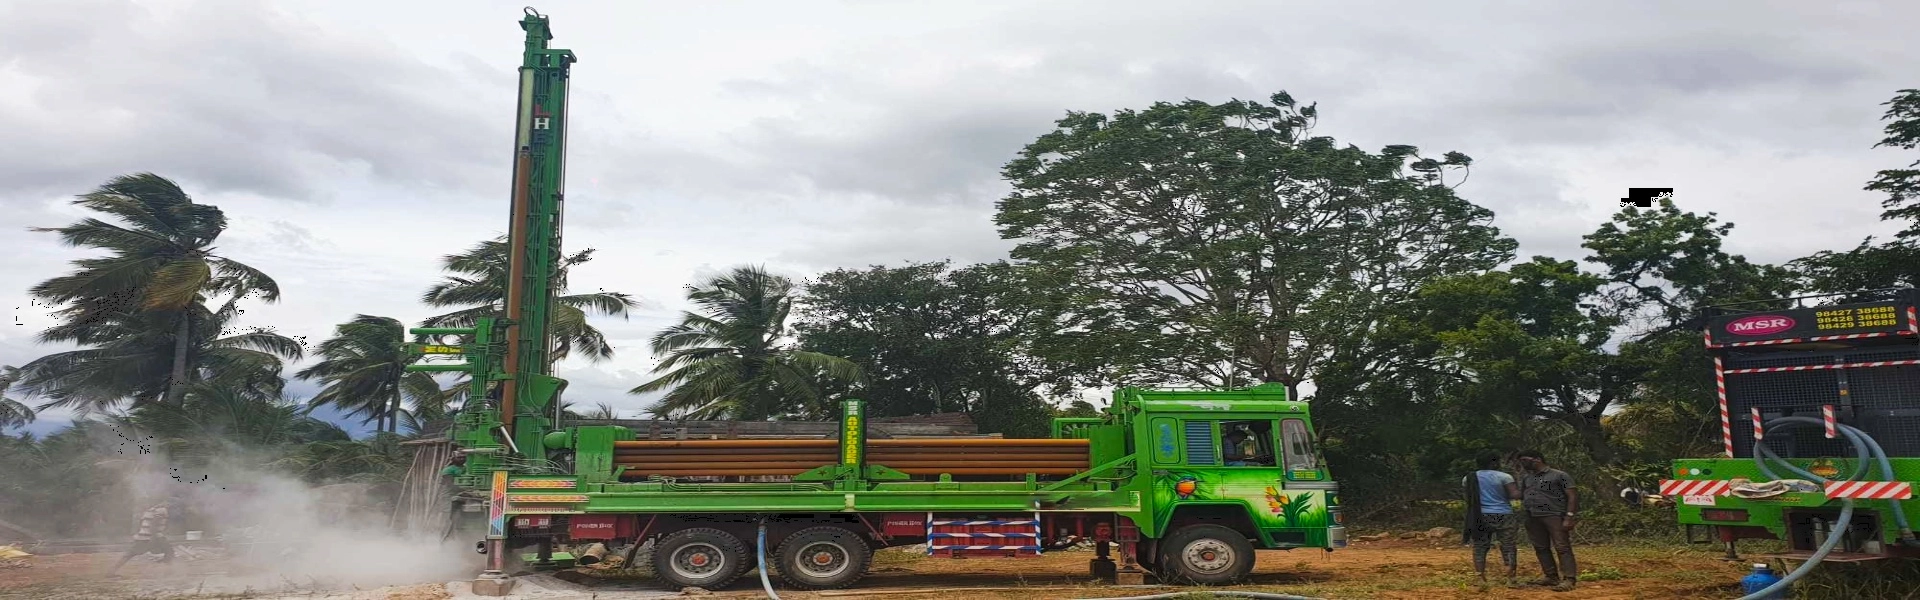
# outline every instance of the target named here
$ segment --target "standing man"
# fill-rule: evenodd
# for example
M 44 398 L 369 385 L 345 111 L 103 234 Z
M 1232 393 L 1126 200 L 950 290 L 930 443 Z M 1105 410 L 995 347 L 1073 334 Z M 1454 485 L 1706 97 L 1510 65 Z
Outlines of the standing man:
M 162 554 L 161 563 L 171 562 L 172 554 L 172 547 L 165 537 L 171 511 L 178 503 L 178 496 L 174 495 L 162 500 L 149 508 L 141 514 L 138 530 L 134 536 L 132 545 L 115 566 L 108 572 L 113 575 L 132 558 L 149 553 Z
M 1518 454 L 1517 458 L 1524 472 L 1520 481 L 1523 508 L 1526 512 L 1525 527 L 1546 578 L 1535 583 L 1551 586 L 1555 591 L 1569 591 L 1577 584 L 1578 571 L 1569 536 L 1575 526 L 1578 501 L 1570 476 L 1562 471 L 1550 468 L 1538 450 L 1527 450 Z
M 1488 586 L 1486 557 L 1496 540 L 1499 545 L 1503 564 L 1506 568 L 1507 585 L 1517 585 L 1517 541 L 1520 524 L 1510 502 L 1521 495 L 1514 478 L 1499 469 L 1500 454 L 1487 450 L 1476 457 L 1477 470 L 1463 478 L 1467 507 L 1467 522 L 1464 531 L 1468 543 L 1472 545 L 1474 566 L 1480 577 L 1481 587 Z

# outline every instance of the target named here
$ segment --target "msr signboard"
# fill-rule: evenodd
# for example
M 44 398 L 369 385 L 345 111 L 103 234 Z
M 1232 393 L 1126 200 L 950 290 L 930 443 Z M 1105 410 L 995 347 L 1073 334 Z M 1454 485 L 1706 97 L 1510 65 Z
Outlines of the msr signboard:
M 1895 335 L 1908 332 L 1912 326 L 1909 320 L 1911 302 L 1886 301 L 1879 302 L 1716 315 L 1709 319 L 1708 328 L 1709 339 L 1715 345 L 1870 334 L 1875 335 Z

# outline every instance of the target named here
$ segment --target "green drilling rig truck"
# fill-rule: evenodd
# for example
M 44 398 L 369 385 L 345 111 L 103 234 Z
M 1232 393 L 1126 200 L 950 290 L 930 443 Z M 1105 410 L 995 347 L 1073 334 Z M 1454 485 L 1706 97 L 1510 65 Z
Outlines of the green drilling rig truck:
M 1691 540 L 1725 544 L 1727 560 L 1739 560 L 1735 543 L 1742 539 L 1784 540 L 1787 550 L 1769 557 L 1803 562 L 1802 570 L 1825 560 L 1853 562 L 1920 557 L 1908 515 L 1920 509 L 1911 489 L 1920 478 L 1920 292 L 1908 287 L 1713 306 L 1704 309 L 1705 342 L 1713 361 L 1723 446 L 1722 457 L 1677 459 L 1659 486 L 1660 494 L 1676 502 L 1678 518 Z
M 625 426 L 557 427 L 556 398 L 567 385 L 549 371 L 553 340 L 549 326 L 561 250 L 568 83 L 574 53 L 550 47 L 550 20 L 529 8 L 520 26 L 526 31 L 514 144 L 507 297 L 501 317 L 477 319 L 473 327 L 415 328 L 411 352 L 455 361 L 420 360 L 408 370 L 468 375 L 470 390 L 449 434 L 456 458 L 444 473 L 460 488 L 486 492 L 475 512 L 486 516 L 478 549 L 489 561 L 474 588 L 479 594 L 506 594 L 518 562 L 551 567 L 566 547 L 588 560 L 625 546 L 629 562 L 647 541 L 656 577 L 675 587 L 721 588 L 757 566 L 804 590 L 847 587 L 867 572 L 874 549 L 923 544 L 931 557 L 1022 558 L 1091 541 L 1091 574 L 1137 584 L 1148 573 L 1169 580 L 1215 585 L 1242 580 L 1253 569 L 1255 549 L 1342 548 L 1346 543 L 1337 486 L 1316 449 L 1309 407 L 1278 384 L 1223 390 L 1118 389 L 1102 417 L 1053 419 L 1049 439 L 869 437 L 863 403 L 845 399 L 837 435 L 830 439 L 641 440 Z

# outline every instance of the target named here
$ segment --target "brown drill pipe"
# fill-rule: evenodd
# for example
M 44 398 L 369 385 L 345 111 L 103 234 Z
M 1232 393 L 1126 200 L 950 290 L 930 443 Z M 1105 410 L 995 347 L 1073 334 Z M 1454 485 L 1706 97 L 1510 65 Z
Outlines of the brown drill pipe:
M 800 468 L 780 469 L 767 469 L 748 468 L 740 469 L 630 469 L 623 473 L 622 479 L 639 479 L 651 475 L 682 477 L 709 476 L 789 476 L 799 474 L 811 469 Z M 964 475 L 999 475 L 1016 476 L 1030 473 L 1040 475 L 1073 475 L 1084 471 L 1084 469 L 1066 468 L 991 468 L 966 467 L 962 468 L 909 468 L 897 470 L 910 475 L 937 475 L 941 474 Z
M 660 453 L 616 452 L 613 456 L 616 462 L 674 463 L 679 462 L 694 463 L 769 460 L 811 460 L 826 463 L 837 462 L 839 458 L 836 453 L 816 452 L 762 452 L 697 453 Z M 934 460 L 950 462 L 1054 461 L 1088 462 L 1087 454 L 1019 453 L 988 454 L 984 453 L 895 452 L 883 454 L 869 454 L 868 462 L 890 463 L 898 461 L 919 461 Z
M 530 212 L 531 148 L 522 146 L 516 158 L 512 201 L 509 248 L 509 271 L 506 286 L 505 313 L 510 323 L 506 332 L 506 352 L 503 366 L 509 377 L 501 382 L 501 419 L 508 436 L 513 436 L 521 353 L 520 327 L 525 291 L 526 249 Z
M 1056 449 L 1087 448 L 1090 442 L 1085 439 L 971 438 L 919 438 L 915 439 L 871 439 L 867 441 L 868 448 L 983 448 L 1028 447 Z M 838 441 L 829 439 L 727 439 L 723 440 L 639 440 L 615 442 L 615 448 L 622 449 L 663 448 L 838 448 Z
M 681 448 L 701 450 L 712 448 L 769 448 L 773 449 L 794 448 L 838 448 L 838 440 L 805 439 L 801 440 L 760 439 L 733 439 L 731 440 L 655 440 L 615 441 L 614 447 L 620 450 L 670 448 Z
M 873 448 L 890 447 L 916 447 L 920 446 L 939 447 L 961 446 L 978 447 L 1031 446 L 1062 447 L 1079 447 L 1084 448 L 1089 446 L 1089 440 L 1085 439 L 1015 438 L 913 438 L 897 439 L 876 439 L 868 441 L 868 446 Z
M 688 463 L 652 462 L 625 459 L 616 461 L 615 465 L 643 471 L 662 470 L 689 471 L 713 469 L 786 468 L 800 468 L 807 469 L 834 464 L 833 460 L 737 460 Z M 1088 468 L 1087 461 L 1058 460 L 1026 461 L 994 461 L 960 462 L 945 460 L 930 459 L 910 461 L 889 461 L 883 465 L 895 469 L 908 468 L 988 468 L 1014 470 L 1029 468 Z

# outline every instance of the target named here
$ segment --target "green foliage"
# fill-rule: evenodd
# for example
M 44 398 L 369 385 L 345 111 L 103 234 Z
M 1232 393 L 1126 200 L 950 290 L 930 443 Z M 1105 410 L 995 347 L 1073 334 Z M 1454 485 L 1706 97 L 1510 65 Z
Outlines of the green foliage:
M 1813 291 L 1825 293 L 1844 293 L 1870 289 L 1920 286 L 1920 159 L 1904 168 L 1879 171 L 1865 189 L 1885 193 L 1883 221 L 1906 221 L 1904 228 L 1889 242 L 1876 246 L 1870 236 L 1854 248 L 1843 252 L 1823 251 L 1790 263 L 1805 279 L 1805 285 Z M 1889 107 L 1882 120 L 1889 121 L 1884 130 L 1885 137 L 1873 147 L 1885 146 L 1909 150 L 1920 148 L 1920 89 L 1904 89 L 1883 105 Z
M 807 284 L 796 329 L 803 349 L 845 358 L 861 366 L 867 378 L 865 385 L 844 392 L 865 399 L 875 417 L 961 411 L 969 413 L 984 432 L 1000 432 L 1011 437 L 1045 437 L 1053 410 L 1046 397 L 1070 394 L 1077 375 L 1071 367 L 1035 354 L 1034 347 L 1050 332 L 1056 311 L 1033 292 L 1031 273 L 1002 261 L 950 270 L 946 261 L 893 267 L 875 266 L 864 270 L 844 269 L 826 272 Z M 1094 416 L 1098 410 L 1081 400 L 1073 413 Z
M 280 299 L 277 284 L 267 275 L 236 260 L 212 254 L 212 245 L 226 227 L 225 215 L 215 206 L 195 203 L 176 183 L 149 172 L 116 177 L 73 203 L 108 218 L 88 217 L 62 228 L 32 227 L 32 231 L 57 233 L 66 245 L 106 251 L 107 255 L 74 260 L 75 272 L 38 283 L 29 290 L 35 298 L 60 306 L 54 314 L 62 323 L 39 334 L 41 343 L 74 343 L 91 348 L 55 355 L 25 364 L 17 384 L 24 390 L 53 399 L 41 407 L 66 406 L 90 410 L 110 408 L 131 398 L 136 404 L 164 399 L 177 402 L 187 384 L 212 379 L 275 390 L 280 358 L 299 359 L 299 344 L 283 336 L 261 333 L 227 337 L 226 326 L 240 312 L 235 303 L 241 298 Z M 230 297 L 218 312 L 206 308 L 210 295 Z
M 285 362 L 305 356 L 299 341 L 266 328 L 239 329 L 232 326 L 242 312 L 233 297 L 216 311 L 194 302 L 183 311 L 187 318 L 164 311 L 139 311 L 96 316 L 97 322 L 56 326 L 52 332 L 84 330 L 81 349 L 47 355 L 20 366 L 17 389 L 48 398 L 37 408 L 70 407 L 88 411 L 105 410 L 131 397 L 136 408 L 171 395 L 183 394 L 187 385 L 207 383 L 230 387 L 257 399 L 277 398 L 285 384 L 280 374 Z M 182 385 L 174 386 L 176 371 L 187 375 Z M 183 333 L 176 324 L 190 325 Z
M 350 321 L 337 326 L 335 336 L 321 343 L 316 353 L 321 360 L 296 374 L 300 379 L 318 379 L 325 386 L 308 402 L 314 406 L 332 405 L 348 409 L 348 416 L 364 416 L 364 421 L 381 421 L 380 431 L 398 432 L 405 400 L 411 400 L 415 410 L 438 414 L 445 413 L 442 391 L 429 374 L 404 371 L 418 359 L 403 350 L 407 330 L 399 320 L 387 317 L 357 315 Z
M 443 269 L 449 273 L 422 295 L 421 301 L 433 307 L 467 307 L 423 320 L 422 327 L 472 327 L 476 318 L 503 315 L 509 266 L 508 244 L 504 235 L 475 245 L 464 252 L 443 257 Z M 590 248 L 563 257 L 555 276 L 555 296 L 550 325 L 554 344 L 551 359 L 556 362 L 577 353 L 597 362 L 614 356 L 614 349 L 601 331 L 587 323 L 588 312 L 625 318 L 638 303 L 628 293 L 604 292 L 565 295 L 570 268 L 591 261 L 594 250 Z
M 651 340 L 651 349 L 660 360 L 653 372 L 664 374 L 629 391 L 635 394 L 664 391 L 665 395 L 648 411 L 661 417 L 764 419 L 791 415 L 825 420 L 835 410 L 829 392 L 832 383 L 857 384 L 864 378 L 858 366 L 846 359 L 797 348 L 790 341 L 788 321 L 795 292 L 791 281 L 756 267 L 741 267 L 688 290 L 688 297 L 702 312 L 683 312 L 681 322 L 658 333 Z
M 1903 169 L 1880 170 L 1865 189 L 1888 194 L 1882 205 L 1887 209 L 1882 218 L 1888 220 L 1908 220 L 1910 225 L 1899 234 L 1901 240 L 1912 240 L 1920 238 L 1920 160 L 1916 160 Z M 1889 122 L 1884 129 L 1885 137 L 1873 147 L 1885 146 L 1909 150 L 1920 148 L 1920 89 L 1902 89 L 1892 99 L 1882 104 L 1888 108 L 1882 119 Z
M 1062 360 L 1098 367 L 1112 382 L 1129 384 L 1184 383 L 1232 386 L 1274 381 L 1296 386 L 1374 332 L 1386 310 L 1435 277 L 1496 267 L 1515 247 L 1490 224 L 1492 213 L 1456 196 L 1441 176 L 1470 166 L 1469 157 L 1448 152 L 1443 160 L 1421 158 L 1413 146 L 1395 145 L 1374 153 L 1309 134 L 1317 108 L 1299 105 L 1283 91 L 1266 104 L 1253 101 L 1158 103 L 1145 110 L 1070 114 L 1008 164 L 1003 172 L 1015 190 L 1000 202 L 996 222 L 1005 238 L 1020 240 L 1012 256 L 1052 273 L 1067 307 L 1060 334 L 1074 343 L 1050 346 Z
M 1920 287 L 1920 242 L 1912 239 L 1890 241 L 1876 246 L 1870 236 L 1854 248 L 1844 251 L 1825 250 L 1789 263 L 1802 276 L 1806 289 L 1816 293 L 1846 293 L 1864 290 L 1907 287 Z
M 19 377 L 19 372 L 16 367 L 8 366 L 0 366 L 0 432 L 16 427 L 25 425 L 34 421 L 37 415 L 33 409 L 25 404 L 6 396 L 7 391 Z

